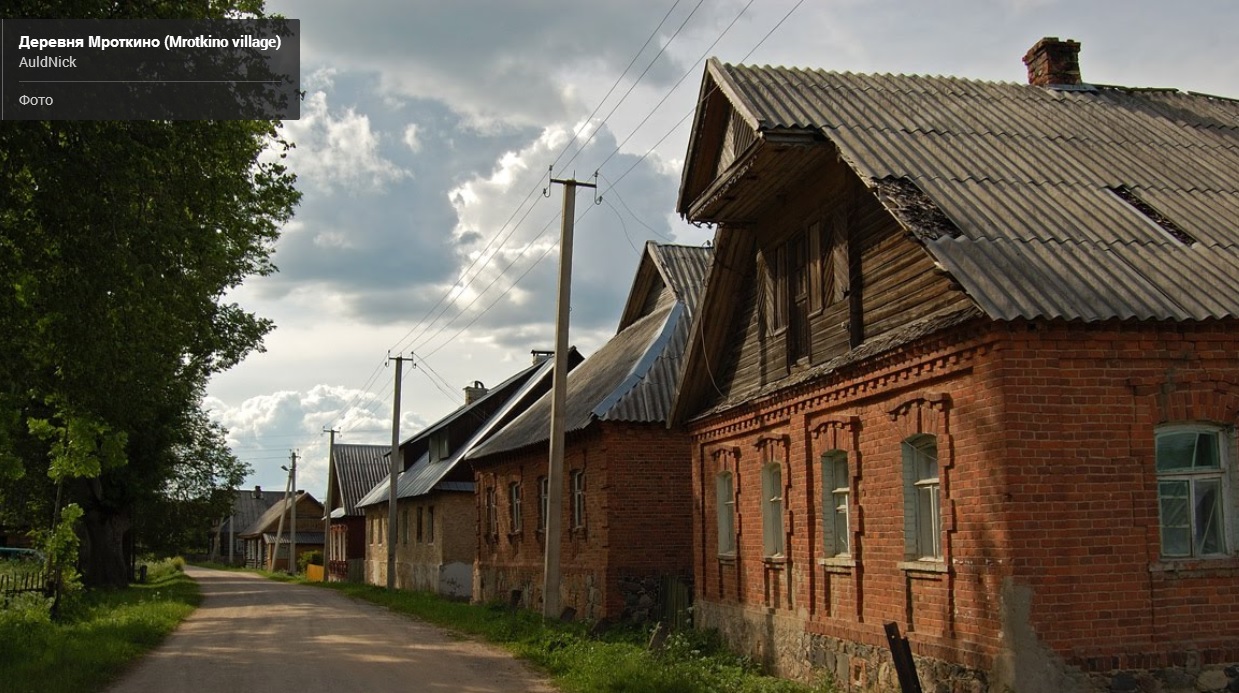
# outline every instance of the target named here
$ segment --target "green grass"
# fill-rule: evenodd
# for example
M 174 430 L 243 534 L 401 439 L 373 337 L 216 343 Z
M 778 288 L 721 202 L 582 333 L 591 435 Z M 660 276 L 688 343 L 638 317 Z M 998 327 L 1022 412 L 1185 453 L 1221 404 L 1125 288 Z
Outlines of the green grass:
M 690 631 L 672 634 L 661 652 L 649 652 L 646 647 L 650 632 L 646 629 L 616 628 L 598 637 L 590 637 L 584 624 L 547 623 L 536 613 L 522 610 L 513 611 L 499 605 L 483 606 L 448 600 L 429 593 L 384 590 L 375 586 L 328 582 L 327 587 L 452 630 L 499 644 L 547 672 L 561 689 L 572 693 L 800 693 L 833 690 L 827 682 L 813 688 L 761 674 L 749 661 L 726 652 L 716 632 Z
M 150 566 L 147 583 L 118 590 L 93 590 L 78 594 L 63 604 L 61 618 L 54 622 L 48 618 L 45 604 L 37 603 L 37 597 L 31 597 L 0 612 L 0 693 L 85 693 L 102 690 L 140 656 L 156 646 L 196 607 L 200 600 L 198 586 L 181 571 L 172 560 Z

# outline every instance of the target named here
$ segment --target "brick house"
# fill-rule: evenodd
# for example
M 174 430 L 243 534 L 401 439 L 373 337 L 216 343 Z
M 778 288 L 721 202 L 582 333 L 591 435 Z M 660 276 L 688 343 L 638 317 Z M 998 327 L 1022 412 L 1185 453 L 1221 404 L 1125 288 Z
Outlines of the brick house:
M 363 582 L 366 542 L 364 510 L 356 506 L 363 496 L 390 474 L 389 456 L 390 446 L 334 443 L 331 450 L 326 506 L 329 519 L 324 552 L 326 558 L 328 580 Z
M 1235 431 L 1239 402 L 1239 101 L 1174 91 L 1082 84 L 1076 43 L 1045 39 L 1027 53 L 1028 86 L 938 77 L 842 74 L 816 70 L 707 64 L 677 208 L 689 221 L 716 223 L 715 256 L 672 416 L 692 436 L 695 618 L 785 676 L 809 679 L 827 670 L 844 690 L 897 690 L 882 625 L 894 621 L 908 636 L 923 683 L 956 691 L 1237 690 L 1239 620 L 1229 616 L 1239 599 L 1239 485 Z
M 549 352 L 535 351 L 532 364 L 490 390 L 477 381 L 465 389 L 465 404 L 399 445 L 403 470 L 397 478 L 397 526 L 395 560 L 397 588 L 437 592 L 449 596 L 466 598 L 472 595 L 473 564 L 477 553 L 473 474 L 463 457 L 550 389 L 553 360 Z M 365 580 L 372 584 L 387 585 L 390 467 L 381 480 L 356 504 L 365 514 Z M 582 362 L 575 350 L 569 353 L 569 369 Z
M 691 320 L 709 263 L 711 249 L 647 243 L 615 336 L 567 378 L 561 550 L 561 604 L 574 609 L 579 617 L 646 619 L 668 602 L 663 595 L 677 582 L 684 585 L 691 573 L 689 442 L 684 432 L 667 428 L 666 423 Z M 541 609 L 549 486 L 547 481 L 550 398 L 549 393 L 468 457 L 475 474 L 479 544 L 474 583 L 474 601 L 517 600 L 527 608 Z

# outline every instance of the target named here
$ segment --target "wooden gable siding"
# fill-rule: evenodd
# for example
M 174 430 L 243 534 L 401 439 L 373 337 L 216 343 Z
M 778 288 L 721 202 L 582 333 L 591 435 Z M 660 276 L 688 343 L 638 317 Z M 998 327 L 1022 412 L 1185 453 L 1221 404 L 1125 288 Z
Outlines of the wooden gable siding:
M 755 234 L 757 249 L 745 268 L 746 273 L 736 298 L 727 354 L 717 365 L 716 384 L 703 409 L 740 400 L 795 373 L 842 356 L 855 346 L 941 310 L 969 305 L 969 298 L 950 283 L 949 277 L 936 269 L 931 256 L 896 222 L 862 183 L 838 165 L 821 168 L 794 191 L 773 203 L 755 226 L 745 232 Z M 788 324 L 777 324 L 773 317 L 777 306 L 775 283 L 777 248 L 797 232 L 820 233 L 820 242 L 809 243 L 811 283 L 817 297 L 809 310 L 809 355 L 799 363 L 788 363 Z

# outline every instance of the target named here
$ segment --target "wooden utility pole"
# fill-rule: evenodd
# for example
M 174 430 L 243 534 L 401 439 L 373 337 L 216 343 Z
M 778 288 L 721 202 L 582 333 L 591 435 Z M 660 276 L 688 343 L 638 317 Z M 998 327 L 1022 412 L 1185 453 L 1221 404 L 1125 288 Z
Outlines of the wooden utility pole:
M 292 493 L 291 519 L 290 540 L 290 549 L 288 571 L 291 575 L 296 575 L 297 569 L 297 557 L 296 553 L 297 547 L 297 515 L 298 495 L 296 477 L 296 473 L 297 453 L 293 450 L 290 454 L 290 473 Z
M 274 548 L 269 559 L 267 568 L 269 572 L 274 572 L 275 568 L 275 562 L 278 557 L 279 548 L 282 537 L 286 508 L 282 506 L 278 522 Z M 286 482 L 286 486 L 282 503 L 287 506 L 289 495 L 289 490 L 292 485 L 291 473 Z M 285 466 L 281 468 L 287 469 Z
M 332 483 L 334 476 L 334 438 L 339 431 L 333 429 L 322 429 L 330 434 L 329 443 L 329 451 L 327 485 L 324 504 L 325 511 L 324 524 L 323 576 L 323 582 L 329 582 L 330 565 L 332 552 L 331 531 L 331 522 L 332 504 L 331 497 Z
M 397 477 L 402 470 L 399 455 L 399 433 L 400 423 L 402 367 L 403 357 L 398 355 L 394 359 L 396 363 L 394 383 L 392 437 L 389 484 L 389 498 L 387 544 L 387 566 L 386 587 L 389 591 L 395 588 L 397 521 Z
M 563 475 L 565 411 L 571 278 L 576 186 L 594 188 L 595 184 L 579 182 L 573 179 L 552 179 L 552 183 L 562 184 L 564 188 L 561 229 L 556 331 L 554 358 L 548 473 L 548 512 L 546 520 L 546 542 L 544 572 L 543 605 L 544 618 L 558 618 L 561 610 L 560 538 L 563 513 Z

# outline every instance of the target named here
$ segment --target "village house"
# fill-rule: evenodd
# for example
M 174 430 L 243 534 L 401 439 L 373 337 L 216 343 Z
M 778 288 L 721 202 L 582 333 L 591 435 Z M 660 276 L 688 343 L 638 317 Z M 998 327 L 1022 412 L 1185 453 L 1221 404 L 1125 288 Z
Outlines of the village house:
M 328 580 L 362 582 L 364 578 L 364 564 L 366 552 L 365 512 L 356 505 L 368 491 L 390 475 L 390 467 L 387 456 L 391 446 L 334 443 L 330 452 L 330 464 L 326 497 L 327 521 L 326 545 L 324 551 Z
M 209 559 L 213 561 L 226 563 L 230 565 L 240 565 L 245 563 L 246 549 L 246 540 L 240 536 L 246 530 L 270 507 L 281 500 L 285 494 L 281 491 L 264 491 L 259 485 L 251 489 L 234 489 L 232 506 L 230 514 L 214 524 L 211 530 Z
M 883 626 L 893 622 L 907 635 L 926 691 L 1236 690 L 1239 640 L 1239 480 L 1236 476 L 1239 372 L 1239 101 L 1173 90 L 1092 85 L 1081 81 L 1077 43 L 1048 38 L 1026 53 L 1029 85 L 940 77 L 873 75 L 707 63 L 684 169 L 678 211 L 691 222 L 716 224 L 715 257 L 687 354 L 672 421 L 691 435 L 695 620 L 785 676 L 807 679 L 829 672 L 843 691 L 897 690 Z
M 515 417 L 551 387 L 552 352 L 534 351 L 532 364 L 490 390 L 477 380 L 465 389 L 465 402 L 461 407 L 402 443 L 399 447 L 402 471 L 397 478 L 397 523 L 394 584 L 397 588 L 430 591 L 453 597 L 469 598 L 473 591 L 473 563 L 477 553 L 473 474 L 463 459 L 475 447 Z M 387 585 L 388 565 L 389 473 L 357 503 L 366 515 L 366 582 L 378 585 Z M 568 354 L 569 369 L 582 361 L 574 349 Z
M 672 592 L 688 596 L 686 586 L 692 570 L 690 524 L 691 493 L 689 462 L 692 458 L 686 434 L 666 427 L 689 328 L 709 264 L 710 248 L 646 244 L 616 336 L 570 374 L 566 383 L 564 467 L 561 518 L 561 603 L 583 618 L 622 618 L 642 621 L 668 606 Z M 473 600 L 515 602 L 527 608 L 542 608 L 546 520 L 549 513 L 548 452 L 551 399 L 549 393 L 469 456 L 477 489 L 478 547 Z
M 324 542 L 323 520 L 324 512 L 323 505 L 308 492 L 298 491 L 288 497 L 282 496 L 239 535 L 245 543 L 245 567 L 294 572 L 297 568 L 296 559 L 309 551 L 322 550 Z M 296 543 L 296 555 L 290 564 L 289 557 L 294 539 Z M 295 503 L 296 510 L 295 528 L 292 510 Z

